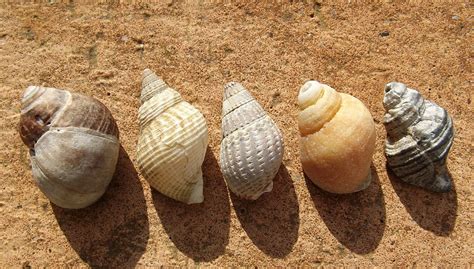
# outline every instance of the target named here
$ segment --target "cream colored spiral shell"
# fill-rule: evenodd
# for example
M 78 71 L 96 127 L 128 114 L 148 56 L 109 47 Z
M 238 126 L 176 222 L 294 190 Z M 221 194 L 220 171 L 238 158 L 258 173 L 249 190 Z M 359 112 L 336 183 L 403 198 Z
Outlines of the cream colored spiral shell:
M 201 169 L 208 143 L 208 129 L 203 115 L 193 106 L 183 100 L 178 92 L 171 88 L 151 70 L 145 69 L 143 76 L 141 99 L 142 104 L 139 110 L 140 134 L 137 150 L 137 160 L 140 171 L 151 186 L 165 195 L 179 201 L 190 204 L 203 202 L 203 181 Z

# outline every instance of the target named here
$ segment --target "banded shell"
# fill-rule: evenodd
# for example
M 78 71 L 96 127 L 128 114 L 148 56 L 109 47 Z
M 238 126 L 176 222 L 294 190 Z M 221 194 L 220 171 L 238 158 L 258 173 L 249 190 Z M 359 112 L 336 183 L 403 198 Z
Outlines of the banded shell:
M 300 155 L 304 172 L 314 183 L 322 189 L 334 193 L 350 193 L 359 191 L 368 187 L 371 181 L 370 167 L 375 147 L 375 126 L 371 114 L 361 101 L 349 95 L 337 92 L 327 85 L 314 81 L 308 81 L 300 89 L 298 99 L 299 108 L 298 125 L 300 133 Z
M 151 186 L 163 194 L 174 199 L 188 204 L 199 203 L 203 202 L 203 182 L 201 166 L 204 160 L 208 142 L 208 131 L 205 119 L 198 109 L 183 100 L 180 94 L 168 86 L 165 82 L 149 69 L 144 69 L 141 96 L 141 105 L 139 112 L 140 135 L 137 148 L 137 160 L 140 171 Z
M 272 190 L 273 186 L 273 179 L 276 175 L 282 162 L 283 152 L 283 139 L 280 131 L 274 122 L 246 89 L 241 84 L 234 82 L 230 82 L 225 86 L 224 91 L 222 118 L 222 138 L 220 156 L 220 166 L 224 177 L 230 190 L 238 196 L 245 199 L 255 200 L 263 194 Z
M 22 105 L 19 129 L 20 135 L 23 141 L 30 149 L 30 157 L 33 177 L 41 191 L 55 204 L 61 207 L 74 209 L 86 207 L 99 199 L 105 192 L 113 176 L 118 158 L 120 145 L 118 128 L 109 110 L 97 100 L 89 97 L 63 90 L 34 86 L 30 86 L 26 90 L 21 101 Z
M 384 117 L 384 123 L 387 133 L 387 138 L 385 146 L 385 152 L 389 168 L 399 178 L 408 183 L 437 192 L 446 192 L 450 190 L 452 183 L 446 167 L 446 160 L 453 141 L 454 134 L 452 120 L 445 109 L 430 101 L 424 99 L 418 91 L 408 88 L 404 83 L 393 82 L 386 85 L 383 103 L 386 113 Z

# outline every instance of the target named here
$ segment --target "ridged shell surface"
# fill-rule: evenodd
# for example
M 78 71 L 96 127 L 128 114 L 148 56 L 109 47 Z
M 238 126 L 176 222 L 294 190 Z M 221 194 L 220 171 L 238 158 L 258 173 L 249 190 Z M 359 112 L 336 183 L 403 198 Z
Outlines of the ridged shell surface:
M 229 189 L 238 196 L 245 199 L 255 200 L 265 192 L 271 191 L 273 187 L 273 180 L 277 173 L 281 164 L 283 155 L 283 141 L 281 133 L 276 125 L 263 109 L 251 95 L 241 84 L 234 82 L 229 82 L 224 89 L 224 93 L 222 115 L 222 138 L 220 156 L 220 167 Z
M 300 134 L 300 155 L 304 172 L 317 186 L 329 192 L 336 193 L 352 193 L 366 188 L 371 182 L 370 166 L 375 147 L 375 126 L 371 114 L 361 101 L 349 95 L 337 92 L 327 85 L 314 81 L 308 81 L 300 89 L 298 99 L 300 110 L 298 117 L 298 123 Z
M 140 135 L 137 150 L 137 160 L 140 171 L 151 186 L 163 194 L 174 199 L 188 204 L 199 203 L 203 202 L 203 182 L 201 166 L 204 160 L 208 142 L 208 131 L 205 119 L 198 109 L 183 100 L 180 94 L 169 86 L 151 70 L 145 69 L 143 76 L 141 99 L 142 104 L 139 110 Z
M 113 176 L 118 158 L 120 145 L 118 138 L 118 128 L 109 110 L 101 103 L 95 99 L 63 90 L 33 86 L 29 86 L 22 97 L 22 106 L 19 130 L 22 140 L 30 149 L 30 156 L 33 177 L 41 191 L 55 204 L 61 207 L 75 209 L 85 207 L 95 202 L 103 195 Z
M 385 152 L 390 170 L 399 178 L 406 182 L 437 192 L 448 192 L 451 188 L 451 179 L 446 167 L 446 160 L 453 141 L 454 134 L 452 120 L 445 109 L 430 101 L 423 98 L 419 92 L 409 88 L 404 83 L 393 82 L 386 85 L 383 103 L 386 111 L 384 118 L 384 123 L 387 133 L 387 138 L 385 146 Z

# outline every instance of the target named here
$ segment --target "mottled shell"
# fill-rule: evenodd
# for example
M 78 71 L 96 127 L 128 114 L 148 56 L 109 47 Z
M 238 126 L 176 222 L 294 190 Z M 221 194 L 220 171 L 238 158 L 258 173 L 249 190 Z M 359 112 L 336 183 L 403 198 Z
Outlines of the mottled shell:
M 163 194 L 174 199 L 189 204 L 203 202 L 203 182 L 201 166 L 204 160 L 208 142 L 208 129 L 203 115 L 193 106 L 183 100 L 178 92 L 171 88 L 151 70 L 145 69 L 143 76 L 141 99 L 141 105 L 139 112 L 140 135 L 137 150 L 137 160 L 140 171 L 151 186 Z
M 271 191 L 273 187 L 273 179 L 276 175 L 282 162 L 283 152 L 283 141 L 281 133 L 271 118 L 267 115 L 263 109 L 251 95 L 241 84 L 234 82 L 230 82 L 225 86 L 224 91 L 222 118 L 222 138 L 220 156 L 220 164 L 221 170 L 229 188 L 233 192 L 238 196 L 245 199 L 255 200 L 265 192 Z
M 361 101 L 352 96 L 337 92 L 327 85 L 314 81 L 307 81 L 299 91 L 298 102 L 300 108 L 298 123 L 300 134 L 300 154 L 304 172 L 317 186 L 329 192 L 336 193 L 351 193 L 367 188 L 371 181 L 370 167 L 375 147 L 375 126 L 371 114 Z
M 415 90 L 408 88 L 403 83 L 393 82 L 386 85 L 383 103 L 386 111 L 384 118 L 384 123 L 387 133 L 387 138 L 385 146 L 385 152 L 389 168 L 399 178 L 406 182 L 437 192 L 448 192 L 451 188 L 451 180 L 446 168 L 446 159 L 452 144 L 454 135 L 452 121 L 446 110 L 434 103 L 425 99 Z
M 19 130 L 22 140 L 30 149 L 30 156 L 33 177 L 41 191 L 55 204 L 64 208 L 83 208 L 95 202 L 103 195 L 113 176 L 118 158 L 119 152 L 118 128 L 109 110 L 101 103 L 95 99 L 63 90 L 33 86 L 29 86 L 22 97 L 22 106 Z

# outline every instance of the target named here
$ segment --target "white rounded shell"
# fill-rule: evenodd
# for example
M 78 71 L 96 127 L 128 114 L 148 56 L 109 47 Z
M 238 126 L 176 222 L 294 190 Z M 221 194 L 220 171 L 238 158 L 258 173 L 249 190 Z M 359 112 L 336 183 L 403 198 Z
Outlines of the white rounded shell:
M 142 104 L 139 110 L 140 134 L 137 150 L 137 161 L 141 172 L 150 185 L 165 195 L 179 201 L 190 204 L 203 202 L 203 181 L 201 167 L 204 160 L 208 142 L 208 129 L 203 115 L 192 105 L 182 100 L 180 94 L 171 88 L 150 70 L 146 69 L 144 73 L 141 98 Z
M 246 199 L 255 200 L 265 192 L 271 191 L 273 186 L 273 179 L 276 175 L 282 162 L 283 154 L 283 141 L 281 133 L 273 121 L 251 95 L 239 83 L 231 82 L 226 85 L 224 94 L 222 126 L 222 134 L 223 138 L 221 143 L 220 160 L 220 164 L 221 170 L 229 188 L 233 192 L 238 196 Z

